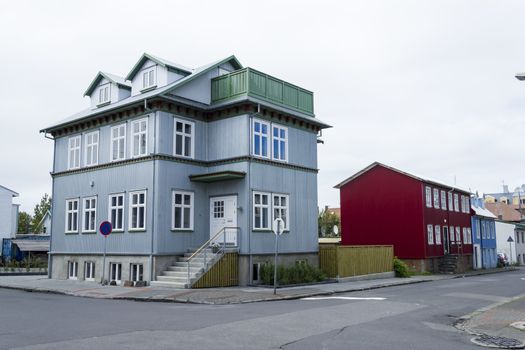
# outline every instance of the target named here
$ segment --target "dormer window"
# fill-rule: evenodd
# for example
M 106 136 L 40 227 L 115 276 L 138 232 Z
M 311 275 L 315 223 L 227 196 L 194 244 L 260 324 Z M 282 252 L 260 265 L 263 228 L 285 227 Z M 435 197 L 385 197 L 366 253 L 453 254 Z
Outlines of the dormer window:
M 146 89 L 152 87 L 156 85 L 155 76 L 155 66 L 151 68 L 147 69 L 142 72 L 143 88 L 144 89 Z
M 99 92 L 98 100 L 98 104 L 102 104 L 110 102 L 110 84 L 106 84 L 106 85 L 100 87 Z

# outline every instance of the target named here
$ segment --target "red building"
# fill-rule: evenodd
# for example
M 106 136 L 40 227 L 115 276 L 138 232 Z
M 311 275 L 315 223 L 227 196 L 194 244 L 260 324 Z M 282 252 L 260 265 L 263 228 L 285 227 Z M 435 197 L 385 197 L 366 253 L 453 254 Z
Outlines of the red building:
M 465 190 L 411 174 L 380 163 L 375 162 L 334 187 L 340 189 L 342 245 L 393 245 L 395 255 L 406 262 L 416 271 L 449 272 L 463 270 L 472 265 L 472 247 L 470 201 L 470 192 Z

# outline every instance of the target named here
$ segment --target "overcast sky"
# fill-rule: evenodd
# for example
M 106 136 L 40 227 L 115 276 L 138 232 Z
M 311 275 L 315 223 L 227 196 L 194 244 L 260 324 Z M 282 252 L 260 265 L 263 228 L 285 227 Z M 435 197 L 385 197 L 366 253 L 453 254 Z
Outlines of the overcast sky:
M 339 206 L 339 194 L 334 185 L 376 160 L 450 183 L 454 181 L 474 191 L 485 192 L 500 191 L 503 179 L 511 189 L 524 182 L 525 83 L 514 79 L 515 73 L 525 71 L 525 1 L 420 1 L 237 1 L 50 1 L 4 1 L 0 12 L 1 84 L 0 184 L 19 192 L 22 210 L 31 211 L 43 193 L 51 193 L 52 142 L 37 132 L 42 128 L 88 107 L 89 100 L 81 96 L 99 69 L 125 76 L 144 51 L 195 68 L 234 53 L 241 63 L 314 91 L 316 117 L 334 126 L 323 133 L 324 145 L 319 145 L 319 205 Z

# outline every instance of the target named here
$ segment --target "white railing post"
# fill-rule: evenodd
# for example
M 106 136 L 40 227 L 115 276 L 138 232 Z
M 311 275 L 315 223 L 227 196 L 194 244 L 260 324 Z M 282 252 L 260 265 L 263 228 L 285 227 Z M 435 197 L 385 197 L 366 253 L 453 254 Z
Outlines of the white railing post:
M 190 281 L 190 261 L 188 258 L 187 265 L 187 283 L 189 287 Z
M 208 247 L 205 247 L 204 250 L 204 267 L 208 266 L 207 265 L 207 251 Z

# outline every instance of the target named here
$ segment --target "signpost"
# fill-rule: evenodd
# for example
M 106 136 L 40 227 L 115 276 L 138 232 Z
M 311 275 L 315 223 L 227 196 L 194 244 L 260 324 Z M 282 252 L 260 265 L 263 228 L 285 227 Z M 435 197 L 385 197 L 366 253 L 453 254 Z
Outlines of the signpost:
M 273 294 L 275 295 L 276 293 L 277 281 L 277 268 L 278 246 L 278 238 L 283 232 L 285 225 L 284 221 L 280 218 L 278 218 L 274 220 L 273 224 L 272 229 L 275 235 L 275 248 L 274 269 L 274 290 Z
M 104 248 L 103 261 L 102 272 L 103 270 L 102 283 L 106 282 L 105 281 L 105 269 L 106 263 L 105 265 L 106 259 L 106 246 L 107 238 L 112 231 L 112 224 L 108 221 L 104 221 L 100 224 L 99 229 L 100 233 L 104 236 Z
M 514 242 L 513 238 L 510 235 L 509 238 L 508 237 L 507 242 L 509 242 L 509 246 L 510 258 L 509 264 L 512 264 L 512 242 Z

